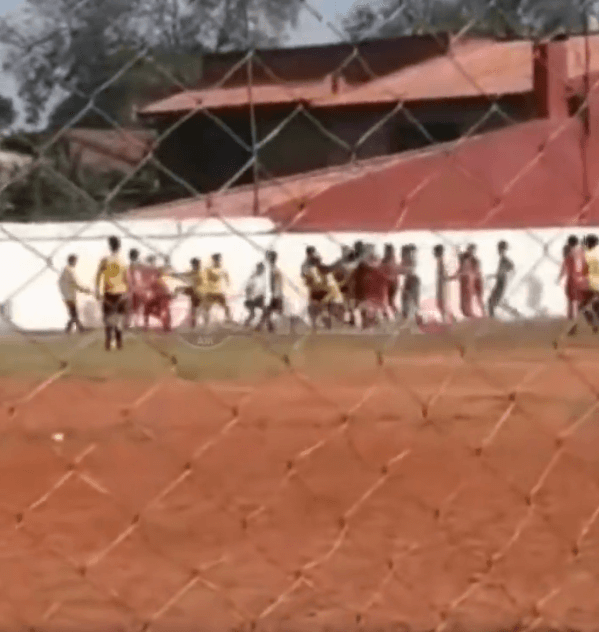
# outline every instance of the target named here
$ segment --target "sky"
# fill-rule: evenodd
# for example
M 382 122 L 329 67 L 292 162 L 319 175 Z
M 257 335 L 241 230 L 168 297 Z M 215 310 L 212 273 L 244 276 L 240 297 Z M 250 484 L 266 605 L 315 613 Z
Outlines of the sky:
M 297 31 L 289 41 L 290 44 L 305 45 L 334 42 L 339 41 L 339 36 L 325 23 L 330 22 L 339 24 L 340 20 L 350 9 L 356 2 L 356 0 L 308 0 L 312 7 L 322 15 L 323 19 L 321 23 L 312 13 L 305 9 L 300 20 L 299 27 Z M 364 4 L 368 3 L 364 0 Z

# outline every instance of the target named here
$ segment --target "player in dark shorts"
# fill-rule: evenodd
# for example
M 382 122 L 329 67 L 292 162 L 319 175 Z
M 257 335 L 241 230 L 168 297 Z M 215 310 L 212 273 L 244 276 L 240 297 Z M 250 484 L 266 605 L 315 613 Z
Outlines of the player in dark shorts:
M 267 269 L 266 268 L 267 277 L 268 291 L 270 298 L 268 304 L 263 312 L 261 320 L 258 326 L 259 330 L 265 324 L 269 332 L 274 332 L 275 328 L 273 320 L 273 316 L 282 316 L 284 307 L 283 294 L 283 275 L 277 264 L 278 257 L 276 252 L 271 250 L 266 253 Z
M 495 275 L 495 283 L 490 295 L 488 302 L 488 312 L 490 317 L 494 319 L 496 309 L 501 305 L 506 291 L 510 276 L 515 269 L 514 262 L 507 256 L 508 246 L 507 241 L 499 241 L 497 248 L 499 259 L 497 271 Z
M 448 311 L 447 300 L 447 283 L 450 278 L 447 272 L 444 256 L 445 252 L 443 245 L 439 244 L 433 248 L 433 255 L 436 261 L 435 287 L 436 289 L 436 305 L 440 315 L 442 324 L 452 320 Z
M 245 288 L 245 298 L 244 305 L 249 314 L 244 323 L 244 327 L 250 327 L 255 320 L 257 311 L 262 315 L 265 308 L 265 294 L 266 290 L 265 269 L 265 264 L 261 260 L 257 265 L 255 270 L 250 277 Z
M 111 236 L 108 241 L 110 255 L 101 260 L 96 276 L 96 297 L 102 301 L 102 308 L 105 331 L 105 349 L 110 352 L 113 336 L 116 342 L 117 349 L 122 349 L 123 343 L 122 334 L 128 309 L 128 295 L 127 268 L 120 256 L 121 243 L 119 237 Z
M 420 279 L 416 273 L 416 246 L 412 244 L 402 247 L 401 256 L 401 270 L 404 276 L 404 281 L 401 294 L 401 315 L 405 322 L 413 318 L 418 320 L 419 316 L 420 296 Z
M 397 317 L 399 313 L 396 303 L 396 299 L 399 288 L 399 267 L 396 260 L 395 250 L 392 244 L 385 244 L 384 253 L 380 267 L 382 272 L 389 278 L 388 293 L 388 304 L 393 316 Z
M 182 275 L 173 275 L 177 278 L 183 278 L 187 284 L 182 293 L 189 298 L 190 303 L 189 320 L 191 328 L 197 327 L 197 319 L 198 311 L 202 303 L 203 273 L 201 261 L 195 257 L 190 260 L 190 270 Z

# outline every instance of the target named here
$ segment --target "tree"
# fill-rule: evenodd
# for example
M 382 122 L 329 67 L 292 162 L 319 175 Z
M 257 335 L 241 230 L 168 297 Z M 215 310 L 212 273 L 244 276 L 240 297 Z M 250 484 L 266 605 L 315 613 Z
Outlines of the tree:
M 471 35 L 493 37 L 545 37 L 560 31 L 579 33 L 584 30 L 585 14 L 597 15 L 596 5 L 583 0 L 566 4 L 557 0 L 460 0 L 384 0 L 377 5 L 365 4 L 355 6 L 344 21 L 344 27 L 354 41 L 376 37 L 395 37 L 403 35 L 444 31 L 457 32 L 464 29 Z
M 12 126 L 16 119 L 16 113 L 12 99 L 0 95 L 0 129 L 3 129 Z
M 84 165 L 78 157 L 70 154 L 67 142 L 60 138 L 41 156 L 35 148 L 47 144 L 50 134 L 21 134 L 14 135 L 4 142 L 4 147 L 28 152 L 34 160 L 31 166 L 24 167 L 20 172 L 0 194 L 0 219 L 18 221 L 78 221 L 93 219 L 103 210 L 107 196 L 112 195 L 108 210 L 117 213 L 133 207 L 154 202 L 158 193 L 158 175 L 155 167 L 151 164 L 146 165 L 127 178 L 120 172 L 100 172 Z
M 45 115 L 59 107 L 52 121 L 53 125 L 59 125 L 76 116 L 94 94 L 94 104 L 118 122 L 122 122 L 124 95 L 133 93 L 132 87 L 168 91 L 190 79 L 196 82 L 202 52 L 269 44 L 284 38 L 286 27 L 296 22 L 303 0 L 171 0 L 26 0 L 22 10 L 0 20 L 0 42 L 8 49 L 5 69 L 15 75 L 29 124 L 39 125 Z M 89 110 L 83 120 L 99 124 L 104 117 Z M 192 71 L 191 76 L 176 76 L 181 65 Z M 193 57 L 195 65 L 188 63 Z

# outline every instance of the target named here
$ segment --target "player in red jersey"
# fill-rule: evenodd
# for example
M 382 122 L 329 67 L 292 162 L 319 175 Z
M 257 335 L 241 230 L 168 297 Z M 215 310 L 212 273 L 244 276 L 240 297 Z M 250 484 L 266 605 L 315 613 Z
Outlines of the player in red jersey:
M 139 260 L 139 252 L 136 248 L 129 251 L 129 265 L 127 271 L 127 279 L 129 291 L 129 296 L 128 307 L 125 322 L 125 328 L 129 328 L 132 325 L 136 326 L 137 317 L 142 310 L 145 302 L 145 290 L 142 277 L 141 270 L 142 265 Z
M 476 248 L 472 243 L 466 250 L 458 255 L 459 266 L 457 273 L 454 278 L 458 278 L 460 291 L 460 310 L 465 318 L 473 318 L 476 316 L 474 312 L 474 301 L 478 304 L 481 315 L 485 315 L 485 308 L 483 300 L 483 284 L 481 266 L 480 262 L 476 256 Z
M 389 309 L 389 290 L 393 279 L 387 274 L 380 260 L 370 247 L 368 253 L 356 268 L 356 298 L 358 302 L 363 328 L 380 324 L 382 319 L 386 319 Z
M 567 303 L 567 316 L 569 320 L 576 320 L 578 315 L 583 294 L 586 288 L 586 264 L 584 248 L 580 244 L 577 236 L 571 235 L 568 239 L 563 251 L 563 261 L 558 280 L 559 283 L 565 276 L 565 291 Z
M 467 252 L 458 252 L 458 269 L 456 275 L 452 278 L 457 278 L 459 283 L 460 311 L 465 318 L 473 318 L 472 299 L 472 268 L 471 261 Z
M 472 299 L 477 305 L 481 316 L 485 316 L 486 312 L 483 297 L 484 288 L 482 270 L 480 259 L 476 255 L 477 248 L 473 243 L 468 246 L 467 252 L 469 256 L 471 277 L 470 282 Z
M 172 296 L 165 281 L 165 277 L 169 270 L 168 261 L 162 266 L 156 266 L 156 258 L 151 255 L 141 270 L 144 286 L 146 290 L 143 314 L 144 318 L 144 329 L 148 330 L 150 317 L 158 318 L 162 324 L 164 332 L 171 331 L 171 316 L 170 309 Z

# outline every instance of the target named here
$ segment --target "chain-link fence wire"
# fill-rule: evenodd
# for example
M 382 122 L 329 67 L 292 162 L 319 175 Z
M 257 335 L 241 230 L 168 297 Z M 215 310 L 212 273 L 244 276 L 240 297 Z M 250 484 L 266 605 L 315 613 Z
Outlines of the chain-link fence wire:
M 187 381 L 181 365 L 191 357 L 180 345 L 131 329 L 125 344 L 136 349 L 133 363 L 158 363 L 155 380 L 129 383 L 104 374 L 99 382 L 76 379 L 86 360 L 110 371 L 113 356 L 97 354 L 103 332 L 91 332 L 65 347 L 19 327 L 3 312 L 3 319 L 26 344 L 11 353 L 31 354 L 44 376 L 38 380 L 5 378 L 2 501 L 4 546 L 1 608 L 4 625 L 39 629 L 97 626 L 142 630 L 193 626 L 218 629 L 506 629 L 595 629 L 599 611 L 597 565 L 599 491 L 596 365 L 592 340 L 584 337 L 589 352 L 564 345 L 571 325 L 553 327 L 531 319 L 523 330 L 479 319 L 445 328 L 442 343 L 425 329 L 411 335 L 393 325 L 357 343 L 319 336 L 308 328 L 283 351 L 276 338 L 248 332 L 240 343 L 191 356 L 205 374 L 209 363 L 247 366 L 245 381 Z M 85 97 L 88 106 L 38 148 L 34 162 L 91 204 L 95 218 L 72 227 L 54 250 L 41 248 L 10 225 L 0 225 L 3 236 L 38 257 L 42 267 L 3 299 L 7 305 L 50 269 L 59 274 L 65 249 L 103 222 L 148 253 L 171 258 L 182 245 L 203 235 L 203 221 L 189 223 L 165 249 L 156 239 L 139 237 L 112 207 L 121 190 L 148 164 L 174 182 L 261 259 L 266 250 L 288 247 L 281 240 L 296 218 L 262 239 L 247 233 L 213 207 L 249 171 L 255 192 L 253 213 L 262 214 L 260 188 L 274 187 L 291 200 L 301 198 L 296 217 L 310 204 L 310 195 L 299 194 L 295 179 L 274 176 L 260 152 L 298 116 L 350 155 L 346 173 L 365 174 L 377 166 L 357 159 L 358 150 L 389 118 L 401 113 L 434 149 L 437 141 L 390 85 L 388 95 L 396 105 L 352 144 L 335 135 L 304 102 L 262 139 L 258 138 L 253 76 L 258 67 L 281 91 L 296 96 L 301 89 L 277 76 L 249 43 L 247 52 L 210 90 L 221 89 L 238 70 L 246 71 L 250 144 L 227 125 L 220 113 L 201 103 L 160 131 L 155 149 L 192 117 L 205 116 L 249 155 L 245 164 L 216 191 L 206 194 L 179 176 L 152 151 L 99 202 L 44 157 L 91 110 L 111 128 L 127 134 L 96 102 L 98 96 L 141 60 L 169 78 L 176 89 L 188 90 L 143 47 L 109 82 Z M 446 58 L 487 103 L 486 111 L 461 138 L 437 148 L 446 159 L 442 169 L 459 169 L 484 188 L 489 183 L 460 163 L 459 149 L 472 141 L 490 117 L 499 116 L 506 126 L 517 123 L 494 95 L 488 95 L 450 51 Z M 524 231 L 541 250 L 537 260 L 506 292 L 505 307 L 520 284 L 546 260 L 561 266 L 551 247 L 577 228 L 597 198 L 597 187 L 586 174 L 580 210 L 547 239 L 542 231 Z M 534 161 L 526 160 L 475 229 L 484 229 L 502 210 L 503 199 L 544 159 L 551 144 L 579 121 L 572 116 L 553 128 Z M 377 236 L 380 243 L 394 240 L 409 213 L 410 202 L 441 174 L 428 173 L 400 205 L 392 233 Z M 334 76 L 352 62 L 378 81 L 357 42 Z M 588 66 L 588 35 L 584 95 L 576 114 L 584 114 L 597 85 Z M 452 41 L 456 47 L 485 16 L 475 15 Z M 443 231 L 434 237 L 456 251 L 464 245 Z M 303 363 L 301 349 L 315 356 L 320 373 Z M 303 290 L 292 277 L 285 290 L 305 300 Z M 583 164 L 589 133 L 583 127 L 580 147 Z M 340 41 L 349 41 L 347 34 L 330 23 Z M 408 5 L 400 5 L 387 19 L 394 20 Z M 305 3 L 315 20 L 324 20 L 315 8 Z M 558 165 L 551 165 L 552 178 L 562 178 Z M 359 374 L 343 380 L 348 365 Z M 260 351 L 249 350 L 245 340 L 252 339 Z M 23 173 L 1 186 L 6 192 Z M 418 24 L 414 31 L 430 31 L 429 24 Z M 328 235 L 340 247 L 343 237 Z M 563 187 L 578 187 L 564 177 Z

